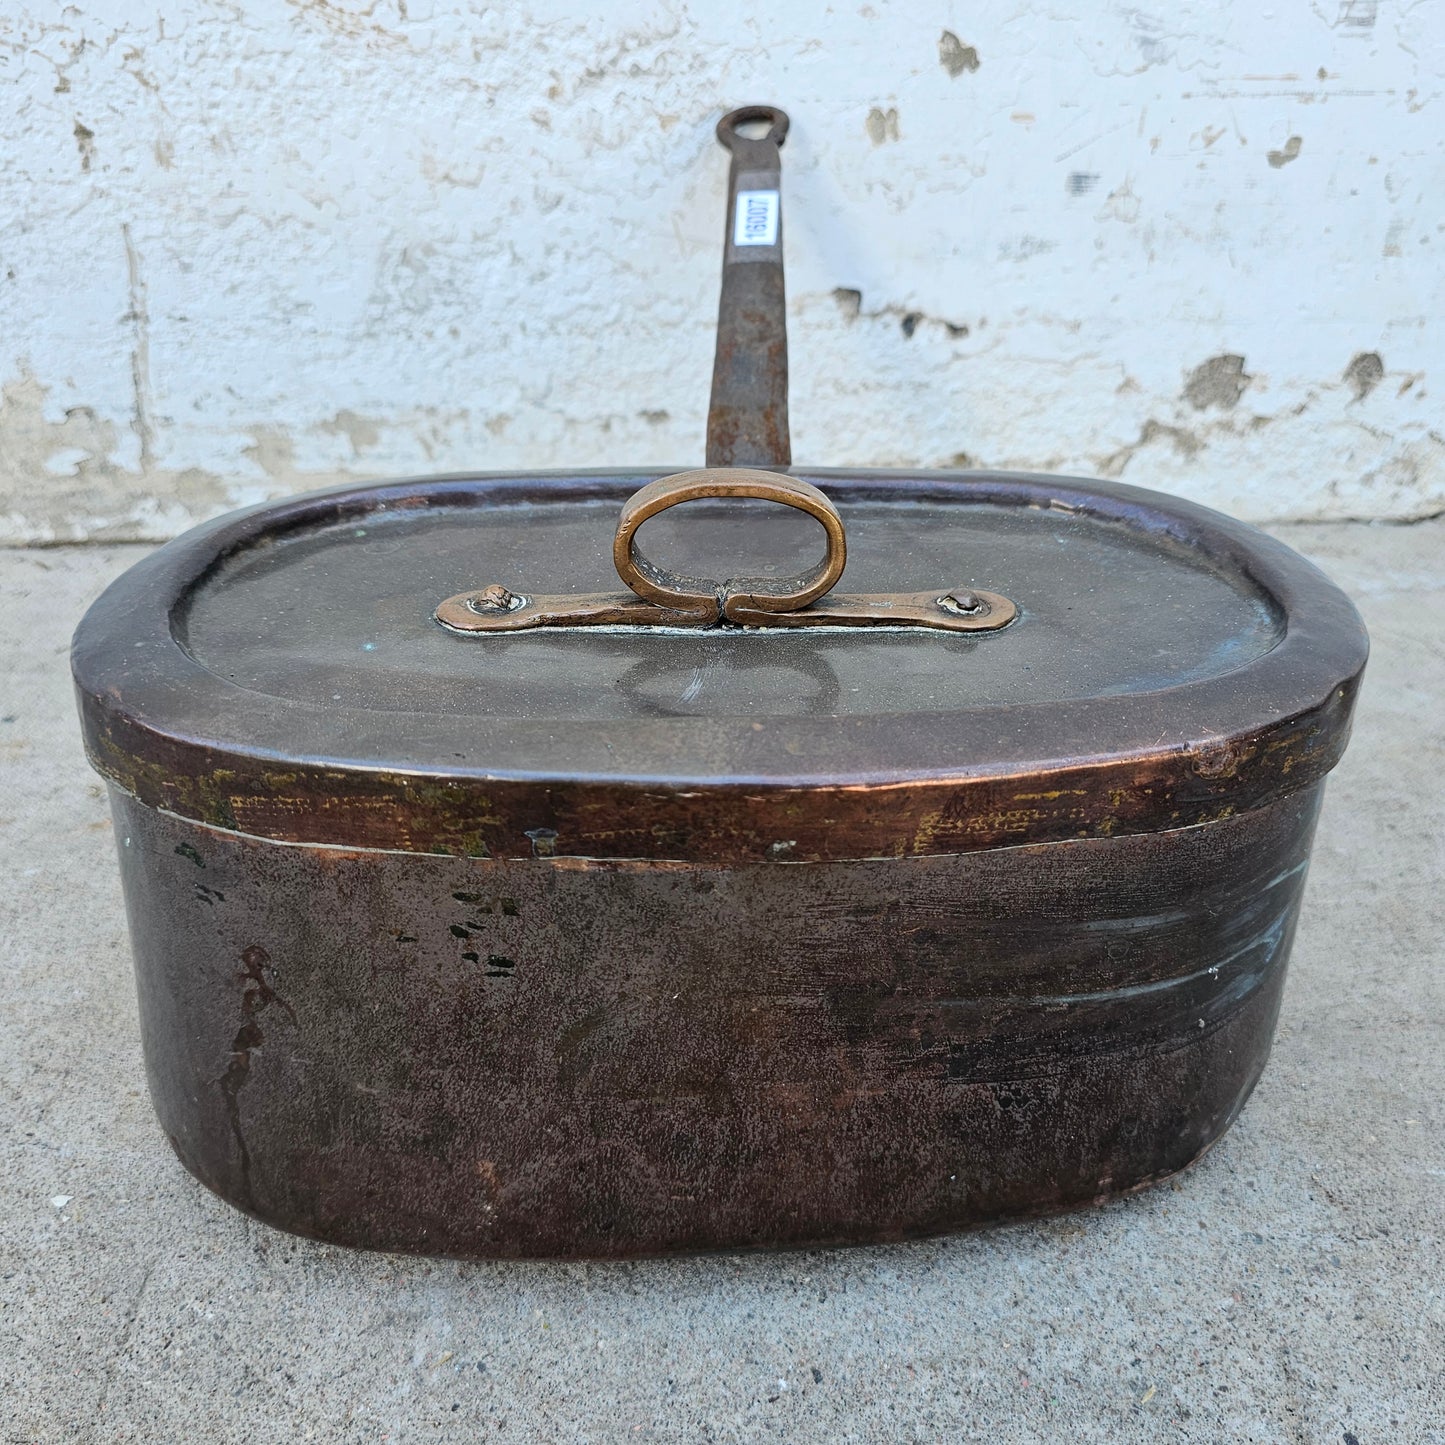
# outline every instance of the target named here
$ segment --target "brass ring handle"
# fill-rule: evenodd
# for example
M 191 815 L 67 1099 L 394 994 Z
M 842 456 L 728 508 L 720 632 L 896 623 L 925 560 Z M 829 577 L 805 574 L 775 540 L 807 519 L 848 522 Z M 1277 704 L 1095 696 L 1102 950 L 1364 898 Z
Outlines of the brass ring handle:
M 804 608 L 828 592 L 840 578 L 846 562 L 846 536 L 841 516 L 825 494 L 810 483 L 783 474 L 743 469 L 704 469 L 673 475 L 642 486 L 624 505 L 614 538 L 613 561 L 620 579 L 641 598 L 666 607 L 687 610 L 709 607 L 732 621 L 734 608 L 775 615 Z M 638 548 L 636 532 L 646 520 L 675 505 L 708 498 L 747 498 L 765 500 L 801 510 L 819 521 L 826 535 L 826 554 L 811 568 L 790 578 L 736 577 L 721 581 L 678 574 L 657 566 Z
M 613 563 L 630 592 L 559 595 L 520 593 L 498 583 L 446 597 L 433 611 L 437 622 L 459 634 L 519 632 L 536 628 L 596 627 L 707 628 L 721 624 L 744 628 L 885 627 L 966 633 L 998 631 L 1014 619 L 1018 610 L 1008 598 L 992 592 L 957 586 L 904 593 L 828 595 L 844 570 L 847 553 L 844 524 L 835 506 L 818 487 L 789 475 L 758 470 L 709 468 L 668 476 L 644 485 L 625 502 L 614 536 Z M 812 568 L 790 577 L 735 577 L 720 581 L 674 573 L 661 568 L 638 549 L 637 534 L 644 522 L 669 508 L 693 500 L 752 497 L 805 511 L 824 527 L 826 553 Z

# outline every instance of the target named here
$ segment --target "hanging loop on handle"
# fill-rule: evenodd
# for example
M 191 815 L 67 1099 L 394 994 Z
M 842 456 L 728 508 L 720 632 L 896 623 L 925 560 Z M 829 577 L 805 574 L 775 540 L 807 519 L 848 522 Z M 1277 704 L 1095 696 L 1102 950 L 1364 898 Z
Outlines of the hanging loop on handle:
M 722 117 L 716 125 L 717 140 L 730 151 L 739 143 L 754 143 L 768 144 L 780 149 L 788 133 L 790 120 L 786 112 L 775 106 L 759 104 L 738 107 Z M 764 137 L 747 137 L 740 132 L 743 125 L 766 122 L 771 127 Z
M 706 461 L 709 467 L 785 468 L 791 461 L 788 410 L 788 364 L 784 286 L 780 148 L 789 129 L 788 114 L 774 106 L 752 105 L 733 110 L 719 121 L 716 134 L 731 156 L 723 266 L 713 378 L 707 430 Z M 768 124 L 768 133 L 757 139 L 744 134 L 743 128 L 756 123 Z

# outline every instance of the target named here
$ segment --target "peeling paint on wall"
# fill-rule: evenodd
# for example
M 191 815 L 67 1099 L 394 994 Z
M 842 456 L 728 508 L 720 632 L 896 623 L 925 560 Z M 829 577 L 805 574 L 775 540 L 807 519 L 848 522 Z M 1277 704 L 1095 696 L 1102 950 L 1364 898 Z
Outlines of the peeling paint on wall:
M 111 0 L 22 5 L 0 19 L 0 57 L 9 86 L 0 197 L 0 542 L 162 537 L 225 508 L 355 477 L 476 469 L 695 464 L 701 459 L 727 161 L 711 137 L 717 114 L 746 100 L 776 100 L 793 114 L 784 174 L 795 454 L 803 463 L 1002 466 L 1121 476 L 1259 519 L 1421 515 L 1445 508 L 1445 453 L 1433 385 L 1442 368 L 1445 221 L 1438 214 L 1445 23 L 1427 7 L 1315 4 L 1286 26 L 1239 1 L 1094 7 L 1074 20 L 1041 9 L 929 17 L 906 7 L 618 7 L 536 0 L 523 12 L 446 0 L 297 0 L 285 6 L 179 0 L 161 17 Z
M 34 376 L 23 371 L 0 389 L 0 543 L 148 540 L 170 536 L 195 521 L 257 497 L 201 468 L 135 470 L 118 462 L 119 432 L 116 423 L 87 406 L 70 406 L 56 415 L 49 405 L 47 389 Z
M 1281 149 L 1270 149 L 1265 156 L 1271 168 L 1279 169 L 1296 159 L 1300 154 L 1303 143 L 1302 138 L 1297 135 L 1291 135 Z
M 879 146 L 891 141 L 897 141 L 901 139 L 899 127 L 899 115 L 896 107 L 890 107 L 886 110 L 874 106 L 869 112 L 865 124 L 865 129 L 873 145 Z
M 951 78 L 955 78 L 967 72 L 976 72 L 981 64 L 977 49 L 971 45 L 966 45 L 952 32 L 945 29 L 940 36 L 938 47 L 940 61 Z
M 1364 401 L 1385 376 L 1384 362 L 1376 352 L 1363 352 L 1353 357 L 1343 373 L 1343 378 L 1354 390 L 1356 401 Z
M 1244 371 L 1244 357 L 1232 353 L 1209 358 L 1189 372 L 1184 384 L 1183 393 L 1185 398 L 1195 410 L 1206 410 L 1213 407 L 1223 410 L 1232 410 L 1239 402 L 1253 378 Z

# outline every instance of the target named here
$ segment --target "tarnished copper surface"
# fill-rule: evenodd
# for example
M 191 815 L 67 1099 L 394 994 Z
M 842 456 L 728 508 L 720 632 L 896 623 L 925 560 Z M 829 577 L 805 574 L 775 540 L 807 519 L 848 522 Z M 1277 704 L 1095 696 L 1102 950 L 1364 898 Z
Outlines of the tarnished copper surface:
M 453 1255 L 619 1256 L 665 1251 L 888 1240 L 1097 1202 L 1186 1167 L 1230 1124 L 1265 1065 L 1300 899 L 1318 789 L 1203 828 L 934 858 L 817 865 L 620 864 L 544 858 L 502 863 L 280 844 L 188 823 L 114 794 L 152 1100 L 185 1166 L 225 1198 L 272 1224 L 339 1243 Z

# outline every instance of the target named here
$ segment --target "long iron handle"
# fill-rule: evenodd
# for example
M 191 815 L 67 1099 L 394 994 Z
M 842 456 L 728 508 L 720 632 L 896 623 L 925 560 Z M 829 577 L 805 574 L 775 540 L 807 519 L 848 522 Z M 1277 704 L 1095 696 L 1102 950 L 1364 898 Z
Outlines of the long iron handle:
M 779 153 L 790 124 L 786 113 L 773 106 L 755 105 L 736 109 L 718 121 L 717 138 L 731 153 L 729 196 L 715 359 L 707 433 L 706 466 L 782 468 L 791 463 L 788 411 L 788 378 Z M 743 135 L 739 128 L 751 122 L 769 124 L 767 135 L 756 139 Z

